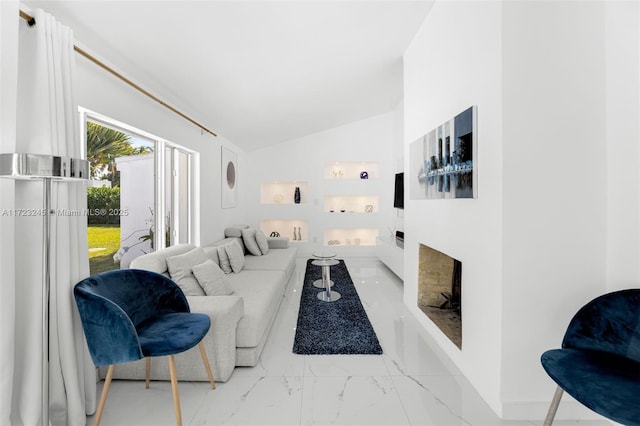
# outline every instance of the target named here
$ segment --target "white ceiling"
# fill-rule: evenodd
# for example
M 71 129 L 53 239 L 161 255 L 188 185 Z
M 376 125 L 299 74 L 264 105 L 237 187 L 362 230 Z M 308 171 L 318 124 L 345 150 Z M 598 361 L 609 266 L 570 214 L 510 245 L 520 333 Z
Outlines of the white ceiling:
M 74 30 L 76 43 L 159 97 L 245 150 L 250 151 L 392 110 L 402 100 L 402 55 L 431 8 L 433 1 L 210 1 L 149 1 L 23 1 L 28 8 L 41 7 Z

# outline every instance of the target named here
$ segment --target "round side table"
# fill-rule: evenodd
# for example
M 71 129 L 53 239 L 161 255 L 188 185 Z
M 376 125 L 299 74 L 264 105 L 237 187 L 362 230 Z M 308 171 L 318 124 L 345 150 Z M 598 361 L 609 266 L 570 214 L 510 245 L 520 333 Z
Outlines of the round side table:
M 317 297 L 322 301 L 331 302 L 338 300 L 341 296 L 340 293 L 330 290 L 334 283 L 330 278 L 330 267 L 340 264 L 338 260 L 333 259 L 336 255 L 336 253 L 312 253 L 317 259 L 311 262 L 314 265 L 322 267 L 322 279 L 314 281 L 313 286 L 324 289 L 324 291 L 318 293 Z

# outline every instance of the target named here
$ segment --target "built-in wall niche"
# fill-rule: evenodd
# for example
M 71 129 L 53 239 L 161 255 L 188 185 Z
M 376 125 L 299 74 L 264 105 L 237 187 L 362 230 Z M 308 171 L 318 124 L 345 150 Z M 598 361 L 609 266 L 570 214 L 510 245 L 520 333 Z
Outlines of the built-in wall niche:
M 462 279 L 462 263 L 450 256 L 426 245 L 420 244 L 419 249 L 418 282 L 418 306 L 431 320 L 458 348 L 462 347 L 461 287 Z
M 324 172 L 324 179 L 356 179 L 360 180 L 375 179 L 379 178 L 379 166 L 377 162 L 365 162 L 367 161 L 355 162 L 336 161 L 325 163 Z
M 376 246 L 376 238 L 379 233 L 379 229 L 369 228 L 337 228 L 333 229 L 326 229 L 324 232 L 324 246 L 351 246 L 355 247 L 360 246 Z
M 266 236 L 270 236 L 275 235 L 283 237 L 288 237 L 291 242 L 308 242 L 308 222 L 303 220 L 264 220 L 260 222 L 260 228 Z
M 308 182 L 298 181 L 274 181 L 270 182 L 265 182 L 261 183 L 261 191 L 260 200 L 261 204 L 295 204 L 295 198 L 296 188 L 299 188 L 300 198 L 300 203 L 305 204 L 308 198 Z
M 352 213 L 373 213 L 379 211 L 379 197 L 376 195 L 326 195 L 324 198 L 324 202 L 323 211 L 333 213 L 343 213 L 347 212 Z

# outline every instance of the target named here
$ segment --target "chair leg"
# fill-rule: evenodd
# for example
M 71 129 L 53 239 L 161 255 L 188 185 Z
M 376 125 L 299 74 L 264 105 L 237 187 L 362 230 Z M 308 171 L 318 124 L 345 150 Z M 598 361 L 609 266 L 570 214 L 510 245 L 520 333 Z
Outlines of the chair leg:
M 199 345 L 200 350 L 203 361 L 204 364 L 208 375 L 211 386 L 212 389 L 216 389 L 215 381 L 214 378 L 210 365 L 204 346 L 202 342 L 200 342 Z
M 93 426 L 99 426 L 103 412 L 107 397 L 112 378 L 115 365 L 111 365 L 108 367 L 107 374 L 105 380 L 99 403 L 97 410 L 95 414 Z
M 170 355 L 169 358 L 170 375 L 171 379 L 171 385 L 174 403 L 174 407 L 176 419 L 177 426 L 182 426 L 182 421 L 180 404 L 179 397 L 177 378 L 174 355 Z
M 149 389 L 150 385 L 150 379 L 151 361 L 151 357 L 146 357 L 146 361 L 145 372 L 146 376 L 145 377 L 145 388 L 148 389 Z
M 553 422 L 555 415 L 564 392 L 563 389 L 558 386 L 555 392 L 550 406 L 546 417 L 543 424 L 545 426 L 551 426 Z

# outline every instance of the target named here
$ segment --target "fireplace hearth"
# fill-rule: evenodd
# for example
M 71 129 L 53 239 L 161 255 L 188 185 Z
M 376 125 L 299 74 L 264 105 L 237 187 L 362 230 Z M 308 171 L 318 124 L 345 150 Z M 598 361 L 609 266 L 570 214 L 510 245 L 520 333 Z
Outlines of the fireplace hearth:
M 420 244 L 419 253 L 418 298 L 417 303 L 422 312 L 461 350 L 462 344 L 462 318 L 461 314 L 462 288 L 462 262 L 428 246 Z

